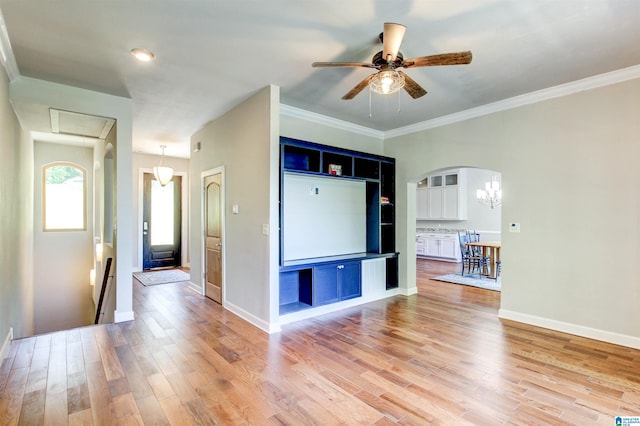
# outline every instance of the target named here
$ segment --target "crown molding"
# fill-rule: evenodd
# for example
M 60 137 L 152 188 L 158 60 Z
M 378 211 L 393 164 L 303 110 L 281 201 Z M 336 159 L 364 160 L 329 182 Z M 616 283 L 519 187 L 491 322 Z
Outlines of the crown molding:
M 338 119 L 327 116 L 284 104 L 280 104 L 280 113 L 283 115 L 294 118 L 300 119 L 346 131 L 382 140 L 384 139 L 384 132 Z
M 411 125 L 402 127 L 384 132 L 384 139 L 401 136 L 479 117 L 551 99 L 565 96 L 630 80 L 640 78 L 640 65 L 634 66 L 591 77 L 533 92 L 462 111 Z
M 20 76 L 17 64 L 11 45 L 6 26 L 1 10 L 0 12 L 0 59 L 3 64 L 10 81 L 13 81 Z
M 368 136 L 383 140 L 443 126 L 519 107 L 602 87 L 634 79 L 640 78 L 640 65 L 626 68 L 582 79 L 514 97 L 429 120 L 406 126 L 386 131 L 379 131 L 291 106 L 281 104 L 281 113 L 285 115 Z

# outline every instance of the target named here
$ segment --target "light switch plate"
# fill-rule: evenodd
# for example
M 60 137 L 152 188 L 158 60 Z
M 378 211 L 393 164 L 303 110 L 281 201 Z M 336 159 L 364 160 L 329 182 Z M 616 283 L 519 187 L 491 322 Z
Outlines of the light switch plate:
M 262 227 L 262 234 L 265 235 L 269 235 L 269 225 L 267 224 L 263 224 Z
M 232 207 L 232 213 L 237 215 L 238 213 L 239 215 L 239 206 L 236 204 L 235 203 Z
M 520 233 L 520 223 L 510 223 L 509 230 L 509 232 L 516 233 Z

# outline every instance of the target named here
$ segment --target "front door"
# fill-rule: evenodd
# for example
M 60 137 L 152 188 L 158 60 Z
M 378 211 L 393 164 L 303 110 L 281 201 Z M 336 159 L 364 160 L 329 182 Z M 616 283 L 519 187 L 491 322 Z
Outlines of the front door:
M 205 248 L 206 252 L 205 261 L 205 275 L 206 279 L 205 292 L 206 296 L 219 303 L 222 303 L 223 270 L 222 257 L 223 242 L 222 237 L 222 173 L 217 173 L 204 178 L 205 209 Z
M 143 210 L 143 269 L 165 268 L 181 266 L 181 210 L 180 206 L 181 194 L 181 176 L 175 176 L 165 187 L 161 186 L 151 173 L 144 173 Z

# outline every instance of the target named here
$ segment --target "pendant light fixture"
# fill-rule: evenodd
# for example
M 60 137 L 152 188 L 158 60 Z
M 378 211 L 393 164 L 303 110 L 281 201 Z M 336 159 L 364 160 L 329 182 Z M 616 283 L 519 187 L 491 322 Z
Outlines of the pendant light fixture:
M 500 183 L 496 176 L 492 176 L 491 181 L 485 183 L 485 189 L 477 189 L 477 200 L 481 203 L 493 209 L 501 205 L 502 199 L 502 190 L 500 187 Z
M 161 145 L 162 153 L 161 159 L 159 165 L 153 168 L 153 173 L 156 179 L 163 187 L 167 185 L 171 180 L 173 176 L 174 170 L 170 167 L 164 166 L 164 150 L 166 147 L 166 145 Z

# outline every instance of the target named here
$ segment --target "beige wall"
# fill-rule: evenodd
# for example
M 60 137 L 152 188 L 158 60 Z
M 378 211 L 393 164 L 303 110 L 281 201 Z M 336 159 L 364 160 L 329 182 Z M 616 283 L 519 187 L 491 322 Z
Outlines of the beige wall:
M 636 264 L 640 248 L 638 215 L 640 204 L 640 169 L 636 166 L 640 153 L 640 79 L 578 93 L 384 141 L 386 154 L 397 158 L 398 218 L 398 245 L 401 252 L 401 285 L 409 289 L 415 287 L 415 252 L 413 230 L 415 219 L 415 200 L 410 183 L 426 170 L 464 165 L 501 171 L 504 190 L 502 217 L 503 262 L 501 316 L 535 324 L 632 346 L 640 347 L 640 311 L 637 306 L 640 296 Z M 520 222 L 522 233 L 508 233 L 508 222 Z
M 201 141 L 201 150 L 190 157 L 191 217 L 190 247 L 191 281 L 201 288 L 203 279 L 202 204 L 202 173 L 218 167 L 224 167 L 225 208 L 224 253 L 225 279 L 224 306 L 263 329 L 269 330 L 277 308 L 278 268 L 277 233 L 278 143 L 278 118 L 279 91 L 277 87 L 269 86 L 224 115 L 211 122 L 191 137 L 191 145 Z M 262 224 L 270 225 L 270 235 L 262 235 Z M 239 205 L 239 215 L 231 214 L 233 204 Z
M 0 258 L 0 352 L 12 329 L 15 337 L 30 336 L 33 332 L 33 263 L 32 259 L 33 239 L 33 148 L 30 137 L 21 127 L 9 102 L 8 79 L 4 68 L 0 65 L 0 149 L 2 160 L 0 171 L 0 233 L 1 237 Z

